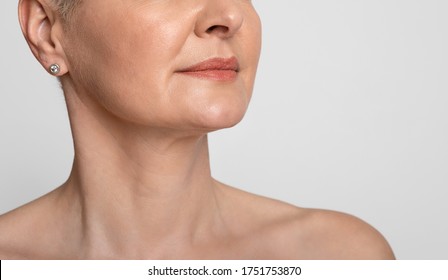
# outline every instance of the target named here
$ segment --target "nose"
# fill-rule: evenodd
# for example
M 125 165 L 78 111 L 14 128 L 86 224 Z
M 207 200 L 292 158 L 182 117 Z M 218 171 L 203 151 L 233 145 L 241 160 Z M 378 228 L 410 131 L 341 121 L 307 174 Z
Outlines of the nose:
M 195 33 L 198 37 L 205 38 L 214 36 L 223 39 L 231 38 L 239 31 L 244 21 L 244 13 L 242 9 L 238 4 L 238 0 L 204 0 L 203 4 L 199 13 L 195 28 Z

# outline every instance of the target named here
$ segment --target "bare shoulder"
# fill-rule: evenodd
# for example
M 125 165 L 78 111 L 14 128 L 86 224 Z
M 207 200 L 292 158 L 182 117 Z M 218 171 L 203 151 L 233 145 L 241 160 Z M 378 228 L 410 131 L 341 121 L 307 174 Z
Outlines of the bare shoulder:
M 44 196 L 4 214 L 0 216 L 0 259 L 28 259 L 43 258 L 35 253 L 38 252 L 46 252 L 40 246 L 43 240 L 52 238 L 48 233 L 48 229 L 51 229 L 54 224 L 51 219 L 51 212 L 49 211 L 51 198 L 50 193 Z
M 301 208 L 281 201 L 260 196 L 231 188 L 230 190 L 235 198 L 232 204 L 233 220 L 245 225 L 251 240 L 258 247 L 257 251 L 262 252 L 258 257 L 273 259 L 394 259 L 394 255 L 389 245 L 383 236 L 374 228 L 362 220 L 351 215 L 340 212 L 316 209 Z
M 9 212 L 0 216 L 0 259 L 22 259 L 20 247 L 20 243 L 21 237 L 29 232 L 24 228 L 22 228 L 25 223 L 21 223 L 22 217 L 23 208 L 19 208 Z
M 379 231 L 367 223 L 360 219 L 351 215 L 339 212 L 333 211 L 313 209 L 307 209 L 303 220 L 297 225 L 304 229 L 301 234 L 303 239 L 307 243 L 311 258 L 320 259 L 393 259 L 395 258 L 391 248 L 386 240 Z

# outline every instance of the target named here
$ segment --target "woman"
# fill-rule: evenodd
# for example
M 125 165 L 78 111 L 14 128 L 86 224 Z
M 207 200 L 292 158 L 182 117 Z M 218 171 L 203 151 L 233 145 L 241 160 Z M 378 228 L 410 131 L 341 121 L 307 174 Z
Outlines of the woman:
M 301 208 L 238 190 L 214 180 L 211 176 L 208 152 L 207 133 L 236 125 L 245 114 L 251 95 L 260 51 L 261 35 L 259 18 L 249 0 L 128 0 L 19 0 L 19 19 L 25 37 L 34 55 L 47 71 L 60 79 L 66 100 L 74 139 L 75 155 L 72 171 L 66 183 L 47 195 L 0 217 L 0 258 L 5 259 L 336 259 L 391 259 L 394 255 L 384 238 L 374 229 L 359 219 L 342 213 Z

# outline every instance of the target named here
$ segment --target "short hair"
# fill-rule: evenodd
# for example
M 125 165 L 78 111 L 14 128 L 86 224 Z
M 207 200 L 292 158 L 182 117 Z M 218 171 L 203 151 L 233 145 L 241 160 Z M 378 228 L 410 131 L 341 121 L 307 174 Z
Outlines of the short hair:
M 74 11 L 76 6 L 80 4 L 83 1 L 81 0 L 51 0 L 51 1 L 55 6 L 56 10 L 57 9 L 61 16 L 64 20 L 68 20 Z

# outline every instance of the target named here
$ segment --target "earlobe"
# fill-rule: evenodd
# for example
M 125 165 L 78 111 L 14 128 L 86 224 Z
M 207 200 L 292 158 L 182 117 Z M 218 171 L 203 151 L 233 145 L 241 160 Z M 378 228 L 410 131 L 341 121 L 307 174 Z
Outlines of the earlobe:
M 58 76 L 66 73 L 63 53 L 56 47 L 57 43 L 54 40 L 54 36 L 52 36 L 53 28 L 55 28 L 55 11 L 52 10 L 44 0 L 20 0 L 18 9 L 20 25 L 25 38 L 32 52 L 37 59 L 46 70 L 46 71 Z M 59 64 L 60 70 L 57 74 L 51 73 L 50 69 L 52 64 Z

